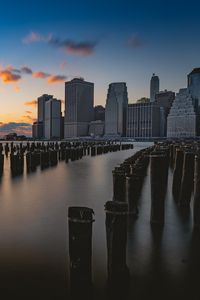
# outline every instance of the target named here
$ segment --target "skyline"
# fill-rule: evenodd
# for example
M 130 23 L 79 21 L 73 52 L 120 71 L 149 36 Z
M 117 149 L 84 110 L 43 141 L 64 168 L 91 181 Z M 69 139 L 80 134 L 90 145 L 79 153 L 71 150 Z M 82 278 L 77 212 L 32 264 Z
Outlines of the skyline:
M 39 0 L 28 4 L 24 1 L 12 2 L 12 12 L 9 5 L 5 3 L 1 5 L 3 13 L 0 22 L 0 32 L 3 42 L 1 46 L 0 69 L 0 134 L 6 128 L 14 126 L 22 132 L 21 124 L 27 124 L 22 127 L 28 129 L 36 115 L 36 109 L 33 105 L 36 98 L 45 93 L 52 94 L 58 99 L 64 100 L 64 82 L 78 76 L 95 83 L 95 104 L 105 105 L 107 92 L 109 83 L 121 81 L 127 83 L 129 101 L 130 103 L 143 96 L 149 97 L 150 87 L 150 80 L 152 73 L 156 73 L 160 79 L 160 90 L 168 89 L 176 92 L 187 84 L 187 74 L 195 67 L 199 66 L 200 41 L 197 39 L 200 22 L 197 17 L 199 5 L 198 3 L 192 7 L 179 6 L 179 1 L 168 1 L 164 9 L 162 4 L 157 1 L 138 3 L 134 1 L 123 1 L 123 10 L 119 1 L 112 1 L 108 4 L 104 1 L 88 1 L 72 3 L 67 3 L 60 1 L 56 4 L 51 1 L 46 1 L 39 5 Z

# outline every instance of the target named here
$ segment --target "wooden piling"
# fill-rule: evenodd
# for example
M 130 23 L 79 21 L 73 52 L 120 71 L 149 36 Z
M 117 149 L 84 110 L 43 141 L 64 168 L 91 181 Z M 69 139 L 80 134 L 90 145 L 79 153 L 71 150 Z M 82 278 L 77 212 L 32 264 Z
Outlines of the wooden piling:
M 69 233 L 69 245 L 70 267 L 70 281 L 71 293 L 73 297 L 83 296 L 87 297 L 87 295 L 91 293 L 92 281 L 92 223 L 94 222 L 93 215 L 94 213 L 92 209 L 85 207 L 69 207 L 68 211 Z

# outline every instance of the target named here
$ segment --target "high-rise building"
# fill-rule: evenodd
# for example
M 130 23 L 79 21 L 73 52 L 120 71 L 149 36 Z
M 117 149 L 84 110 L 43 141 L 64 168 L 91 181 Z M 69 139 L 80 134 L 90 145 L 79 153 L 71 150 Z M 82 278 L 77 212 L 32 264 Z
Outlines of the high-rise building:
M 128 102 L 128 96 L 126 83 L 122 82 L 118 82 L 120 83 L 112 83 L 109 85 L 106 103 L 105 114 L 105 135 L 121 136 L 125 136 L 126 134 L 126 121 Z
M 42 137 L 44 137 L 45 131 L 44 127 L 45 125 L 45 104 L 48 100 L 53 98 L 53 95 L 43 94 L 42 96 L 38 97 L 37 102 L 37 108 L 38 108 L 37 112 L 38 116 L 37 120 L 40 124 L 40 127 L 42 123 Z
M 167 137 L 172 138 L 179 138 L 196 137 L 197 117 L 195 106 L 195 102 L 187 88 L 179 89 L 179 93 L 177 93 L 174 101 L 170 110 L 170 112 L 167 119 Z
M 61 101 L 53 98 L 45 102 L 45 139 L 60 139 L 61 135 Z
M 159 77 L 154 74 L 153 75 L 150 82 L 150 102 L 155 102 L 155 97 L 156 95 L 159 91 Z
M 70 81 L 65 83 L 65 138 L 77 137 L 84 136 L 88 136 L 89 122 L 93 121 L 94 115 L 94 83 L 84 81 L 84 79 L 80 78 L 75 78 Z
M 175 98 L 175 93 L 171 91 L 163 90 L 165 91 L 161 91 L 155 95 L 155 102 L 156 104 L 164 109 L 164 113 L 163 118 L 161 121 L 161 133 L 162 131 L 165 137 L 167 134 L 167 117 L 169 113 L 173 102 Z
M 193 98 L 194 99 L 198 100 L 198 106 L 200 106 L 200 68 L 194 68 L 190 74 L 188 74 L 188 89 L 190 93 Z
M 96 121 L 91 121 L 89 125 L 89 134 L 90 136 L 99 137 L 104 135 L 104 125 L 105 123 L 103 121 L 99 120 L 94 120 Z
M 127 137 L 136 138 L 148 139 L 150 138 L 163 136 L 161 132 L 161 123 L 163 112 L 163 108 L 154 103 L 136 103 L 132 104 L 128 104 L 127 124 L 127 131 L 126 135 Z

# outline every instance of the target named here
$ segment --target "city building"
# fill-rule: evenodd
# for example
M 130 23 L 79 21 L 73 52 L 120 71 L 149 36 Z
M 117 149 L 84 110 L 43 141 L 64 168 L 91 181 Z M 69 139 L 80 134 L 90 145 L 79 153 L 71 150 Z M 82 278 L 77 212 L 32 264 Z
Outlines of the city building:
M 91 121 L 89 125 L 89 135 L 95 137 L 100 137 L 104 135 L 104 124 L 105 124 L 104 122 L 100 120 L 95 120 L 97 121 Z
M 164 113 L 163 118 L 161 121 L 161 132 L 163 132 L 164 136 L 167 136 L 167 117 L 169 113 L 173 102 L 175 98 L 175 93 L 171 91 L 163 90 L 165 91 L 161 91 L 155 95 L 155 102 L 156 104 L 164 109 Z
M 150 98 L 143 97 L 139 99 L 135 102 L 138 103 L 149 103 L 150 102 Z
M 192 71 L 188 76 L 188 89 L 190 93 L 193 98 L 194 99 L 198 100 L 198 106 L 200 106 L 200 68 L 196 68 L 192 70 Z
M 126 121 L 128 102 L 128 95 L 126 83 L 122 82 L 118 82 L 120 83 L 112 83 L 109 85 L 106 103 L 105 114 L 105 135 L 108 136 L 125 136 L 126 134 Z
M 128 106 L 127 123 L 127 131 L 126 136 L 130 138 L 136 138 L 147 139 L 155 137 L 156 138 L 164 135 L 161 132 L 161 121 L 163 113 L 163 108 L 160 108 L 157 104 L 153 103 L 135 103 L 133 104 L 129 104 Z
M 94 120 L 98 120 L 105 121 L 105 108 L 103 106 L 99 105 L 98 105 L 94 107 Z
M 179 90 L 179 93 L 177 93 L 174 101 L 170 110 L 170 112 L 167 119 L 167 137 L 170 138 L 184 138 L 195 137 L 196 135 L 197 119 L 197 115 L 196 110 L 195 101 L 192 97 L 188 89 L 184 88 Z
M 158 92 L 159 92 L 159 77 L 154 74 L 153 75 L 151 78 L 150 85 L 150 102 L 155 102 L 155 97 Z
M 33 139 L 42 139 L 43 137 L 43 122 L 37 122 L 37 121 L 33 123 L 32 128 L 32 135 Z
M 61 101 L 53 98 L 46 101 L 45 106 L 45 139 L 49 139 L 47 140 L 54 139 L 60 139 L 61 135 Z
M 79 137 L 88 135 L 89 124 L 94 118 L 94 83 L 84 81 L 84 79 L 80 78 L 75 78 L 70 81 L 65 83 L 65 138 Z
M 42 137 L 44 137 L 45 131 L 45 127 L 44 129 L 45 123 L 45 103 L 49 100 L 53 98 L 53 95 L 43 94 L 42 96 L 38 97 L 37 102 L 37 113 L 38 117 L 37 119 L 38 123 L 40 123 L 40 127 L 42 123 Z M 36 138 L 40 138 L 39 136 Z

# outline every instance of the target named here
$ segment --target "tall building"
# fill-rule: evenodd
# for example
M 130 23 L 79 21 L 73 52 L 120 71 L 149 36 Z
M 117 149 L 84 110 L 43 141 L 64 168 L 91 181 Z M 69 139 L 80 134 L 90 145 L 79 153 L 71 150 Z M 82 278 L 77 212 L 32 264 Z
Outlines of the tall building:
M 156 95 L 159 91 L 159 77 L 157 76 L 153 73 L 153 75 L 150 82 L 150 102 L 155 102 L 155 97 Z
M 46 101 L 45 106 L 45 139 L 60 139 L 61 135 L 61 101 L 53 98 Z
M 200 68 L 196 68 L 189 74 L 188 75 L 188 89 L 190 93 L 193 98 L 194 99 L 198 100 L 198 106 L 200 106 Z
M 157 105 L 158 104 L 152 103 L 133 103 L 135 104 L 130 104 L 128 105 L 127 126 L 127 131 L 126 135 L 127 137 L 136 138 L 148 139 L 162 136 L 161 131 L 161 122 L 163 111 L 164 110 Z
M 177 93 L 169 114 L 167 120 L 167 137 L 172 138 L 176 138 L 195 137 L 196 135 L 197 117 L 194 100 L 191 95 L 187 88 L 179 89 L 179 93 Z
M 93 109 L 94 101 L 94 83 L 84 81 L 84 79 L 80 78 L 75 78 L 70 81 L 65 83 L 65 138 L 70 138 L 75 137 L 86 136 L 88 135 L 89 123 L 93 120 L 94 116 L 94 107 Z
M 126 134 L 126 121 L 128 102 L 128 96 L 126 83 L 122 82 L 118 82 L 120 83 L 112 83 L 109 85 L 106 103 L 105 114 L 105 135 L 121 136 L 125 136 Z
M 175 93 L 171 91 L 163 90 L 165 91 L 161 91 L 155 95 L 155 102 L 156 104 L 164 109 L 164 113 L 163 118 L 161 121 L 161 132 L 163 132 L 163 135 L 166 136 L 167 134 L 167 117 L 170 111 L 172 105 L 175 98 Z
M 42 96 L 38 97 L 37 102 L 37 108 L 38 108 L 37 112 L 38 116 L 37 120 L 40 125 L 40 128 L 42 123 L 42 137 L 44 137 L 45 131 L 44 126 L 45 128 L 45 104 L 48 100 L 53 98 L 53 95 L 43 94 Z

